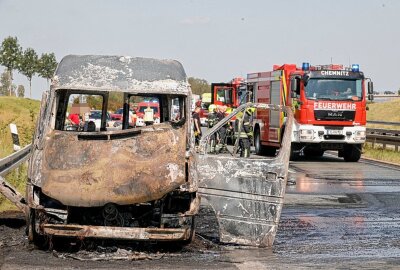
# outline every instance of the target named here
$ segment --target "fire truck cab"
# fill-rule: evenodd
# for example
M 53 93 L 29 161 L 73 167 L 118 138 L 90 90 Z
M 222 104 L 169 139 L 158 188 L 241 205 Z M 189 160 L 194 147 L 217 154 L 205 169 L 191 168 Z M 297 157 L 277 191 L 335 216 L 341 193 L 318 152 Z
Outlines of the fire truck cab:
M 252 101 L 246 99 L 246 95 L 247 91 L 245 81 L 242 77 L 237 77 L 233 79 L 228 83 L 211 83 L 211 104 L 220 105 L 225 105 L 231 108 L 235 108 L 248 101 Z
M 343 157 L 345 161 L 354 162 L 360 160 L 362 147 L 366 139 L 366 99 L 373 99 L 373 84 L 370 79 L 365 78 L 363 73 L 359 69 L 359 65 L 352 65 L 352 67 L 345 67 L 338 65 L 311 66 L 307 63 L 303 63 L 301 69 L 294 64 L 285 64 L 281 66 L 274 66 L 272 71 L 247 74 L 247 90 L 253 96 L 254 102 L 258 102 L 288 106 L 292 108 L 295 118 L 292 135 L 291 158 L 295 160 L 299 155 L 312 156 L 322 156 L 326 150 L 337 150 L 339 157 Z M 256 113 L 254 124 L 254 143 L 257 154 L 274 155 L 281 143 L 283 134 L 285 130 L 285 114 L 268 110 L 258 109 Z M 368 91 L 366 91 L 366 82 L 368 80 Z

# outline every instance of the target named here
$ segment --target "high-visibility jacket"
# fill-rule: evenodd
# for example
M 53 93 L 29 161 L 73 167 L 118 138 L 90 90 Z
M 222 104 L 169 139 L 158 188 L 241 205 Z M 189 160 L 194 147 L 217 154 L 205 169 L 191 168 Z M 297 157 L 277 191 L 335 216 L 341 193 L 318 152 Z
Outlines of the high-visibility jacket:
M 247 110 L 243 113 L 239 113 L 237 116 L 238 119 L 235 124 L 237 125 L 235 128 L 235 135 L 240 138 L 248 138 L 253 137 L 252 114 L 252 112 L 248 110 Z M 239 126 L 241 126 L 240 129 L 240 134 L 238 134 L 239 132 Z

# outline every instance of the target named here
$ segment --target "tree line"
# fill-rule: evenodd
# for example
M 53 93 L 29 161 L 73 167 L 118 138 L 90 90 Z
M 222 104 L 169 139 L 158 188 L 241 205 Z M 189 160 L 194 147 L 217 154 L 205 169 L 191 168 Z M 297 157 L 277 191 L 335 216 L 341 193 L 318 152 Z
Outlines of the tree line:
M 19 45 L 17 37 L 12 37 L 10 36 L 4 39 L 0 47 L 0 65 L 4 66 L 5 70 L 0 77 L 0 95 L 7 96 L 7 95 L 12 96 L 18 95 L 20 97 L 24 97 L 25 93 L 25 89 L 23 85 L 17 86 L 13 84 L 13 72 L 17 71 L 25 76 L 29 82 L 29 96 L 32 97 L 31 88 L 33 76 L 37 75 L 48 80 L 49 81 L 52 77 L 58 64 L 55 57 L 54 53 L 44 53 L 39 57 L 35 50 L 32 48 L 26 48 L 24 51 L 20 45 Z M 206 92 L 210 92 L 210 86 L 207 80 L 191 77 L 188 80 L 191 86 L 193 94 L 201 94 Z
M 191 86 L 192 93 L 200 95 L 204 93 L 210 93 L 211 91 L 211 87 L 207 80 L 193 77 L 189 77 L 188 80 L 188 81 Z
M 13 83 L 13 73 L 15 70 L 24 75 L 29 80 L 29 94 L 32 98 L 31 89 L 31 85 L 33 76 L 37 75 L 48 80 L 49 81 L 52 77 L 58 64 L 55 57 L 54 53 L 42 53 L 40 57 L 33 48 L 26 48 L 24 51 L 20 45 L 19 45 L 17 37 L 12 37 L 10 36 L 4 39 L 0 47 L 0 65 L 4 66 L 5 70 L 0 79 L 0 95 L 7 95 L 12 96 L 17 94 L 20 97 L 24 97 L 25 93 L 25 89 L 23 85 L 15 86 Z

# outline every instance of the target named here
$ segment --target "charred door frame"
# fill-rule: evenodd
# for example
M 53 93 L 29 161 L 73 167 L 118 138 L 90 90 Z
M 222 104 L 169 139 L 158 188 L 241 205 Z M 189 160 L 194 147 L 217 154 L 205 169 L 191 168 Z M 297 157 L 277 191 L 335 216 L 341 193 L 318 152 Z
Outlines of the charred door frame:
M 216 215 L 219 224 L 220 242 L 227 243 L 259 246 L 262 247 L 269 246 L 273 244 L 282 209 L 288 171 L 293 120 L 293 114 L 289 107 L 258 103 L 248 103 L 241 106 L 211 129 L 205 133 L 200 143 L 200 152 L 196 155 L 199 178 L 199 193 L 212 207 Z M 253 158 L 247 159 L 207 154 L 207 146 L 210 136 L 227 123 L 237 114 L 249 107 L 285 111 L 287 115 L 286 128 L 281 149 L 275 158 Z

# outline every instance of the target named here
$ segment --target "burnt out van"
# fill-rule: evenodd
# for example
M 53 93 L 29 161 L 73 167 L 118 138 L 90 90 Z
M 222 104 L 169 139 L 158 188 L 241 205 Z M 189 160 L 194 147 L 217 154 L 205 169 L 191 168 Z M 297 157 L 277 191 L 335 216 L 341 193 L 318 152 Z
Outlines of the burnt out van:
M 216 217 L 215 224 L 207 224 L 218 229 L 220 243 L 267 247 L 273 244 L 281 215 L 288 174 L 293 114 L 289 107 L 260 103 L 247 103 L 241 105 L 203 134 L 198 146 L 194 146 L 193 125 L 191 115 L 191 90 L 182 66 L 178 61 L 119 56 L 70 55 L 63 58 L 57 68 L 49 91 L 44 93 L 37 125 L 32 145 L 0 161 L 0 167 L 16 163 L 21 155 L 30 155 L 26 196 L 22 196 L 0 176 L 0 192 L 17 205 L 27 216 L 27 230 L 30 241 L 44 248 L 55 238 L 132 240 L 137 241 L 178 241 L 186 244 L 194 237 L 194 217 L 200 208 L 200 195 L 204 204 L 210 206 Z M 235 118 L 238 123 L 236 132 L 240 135 L 244 127 L 244 113 L 267 114 L 277 110 L 280 120 L 286 125 L 278 155 L 268 157 L 252 154 L 246 158 L 238 156 L 239 136 L 226 153 L 210 154 L 211 140 Z M 122 120 L 114 120 L 108 115 L 117 108 L 122 108 Z M 138 114 L 138 106 L 146 102 L 142 115 Z M 143 123 L 138 125 L 138 117 L 143 117 Z
M 192 135 L 190 103 L 191 91 L 184 69 L 178 61 L 120 56 L 69 55 L 63 58 L 57 68 L 49 91 L 44 93 L 30 160 L 26 193 L 26 199 L 29 210 L 28 225 L 29 239 L 39 245 L 44 245 L 44 238 L 61 237 L 162 241 L 189 241 L 193 235 L 193 218 L 198 210 L 197 182 L 193 167 Z M 147 125 L 139 126 L 132 124 L 132 113 L 134 105 L 147 100 L 158 103 L 158 121 Z M 111 105 L 123 108 L 122 121 L 117 126 L 107 120 Z M 90 115 L 96 112 L 96 124 Z M 178 107 L 179 117 L 175 114 Z

